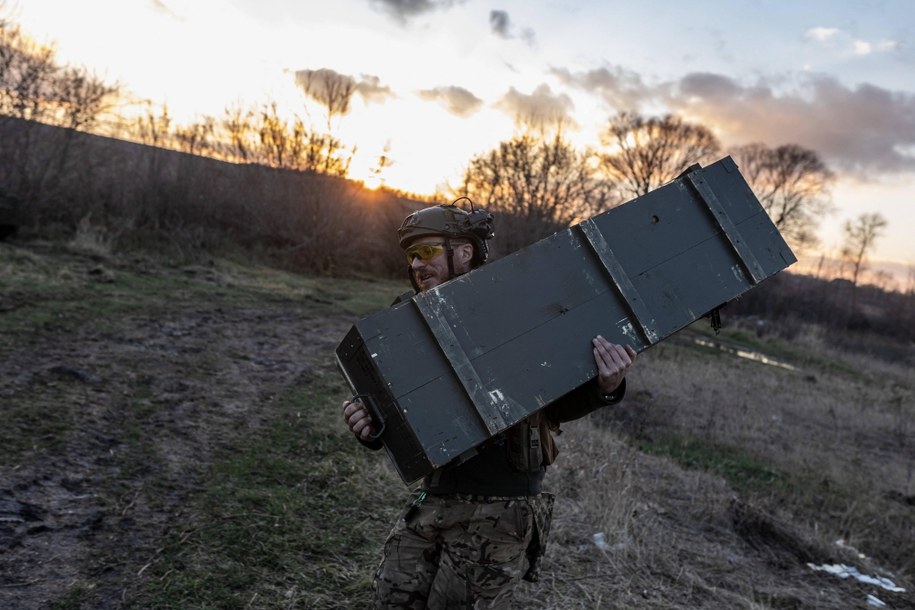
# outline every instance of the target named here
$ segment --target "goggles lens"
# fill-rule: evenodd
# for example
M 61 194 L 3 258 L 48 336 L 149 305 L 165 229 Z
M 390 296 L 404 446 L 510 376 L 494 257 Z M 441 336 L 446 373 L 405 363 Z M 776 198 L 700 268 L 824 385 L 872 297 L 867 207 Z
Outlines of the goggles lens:
M 444 251 L 444 244 L 440 243 L 435 244 L 419 244 L 408 247 L 405 251 L 408 264 L 412 264 L 414 258 L 417 257 L 423 262 L 427 262 L 439 255 Z

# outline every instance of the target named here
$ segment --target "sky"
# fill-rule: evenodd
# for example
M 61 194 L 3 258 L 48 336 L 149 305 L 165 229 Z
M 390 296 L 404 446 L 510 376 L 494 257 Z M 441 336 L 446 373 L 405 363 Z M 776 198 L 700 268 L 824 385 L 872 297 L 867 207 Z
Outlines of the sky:
M 457 184 L 469 160 L 513 136 L 518 112 L 562 117 L 574 142 L 595 145 L 610 116 L 623 109 L 649 115 L 674 113 L 712 129 L 725 148 L 759 142 L 771 147 L 794 143 L 816 151 L 837 177 L 832 189 L 834 212 L 823 218 L 818 235 L 826 254 L 837 252 L 843 241 L 842 224 L 865 213 L 880 213 L 889 223 L 870 257 L 874 267 L 895 271 L 903 284 L 915 260 L 915 3 L 910 0 L 713 0 L 631 2 L 619 0 L 80 0 L 5 0 L 25 32 L 43 43 L 54 42 L 60 61 L 86 67 L 109 81 L 118 81 L 135 96 L 166 104 L 177 121 L 189 123 L 206 115 L 220 117 L 229 104 L 259 105 L 270 100 L 320 126 L 326 119 L 296 84 L 296 74 L 328 69 L 360 83 L 349 113 L 334 125 L 335 133 L 357 149 L 351 177 L 365 180 L 383 152 L 394 161 L 383 175 L 388 186 L 426 195 L 447 184 Z M 896 262 L 895 268 L 883 267 L 881 261 Z

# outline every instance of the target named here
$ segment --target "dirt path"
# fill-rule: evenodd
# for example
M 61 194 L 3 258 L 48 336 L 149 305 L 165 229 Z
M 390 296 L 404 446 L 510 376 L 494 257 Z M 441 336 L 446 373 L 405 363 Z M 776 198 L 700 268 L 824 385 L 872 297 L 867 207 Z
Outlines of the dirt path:
M 4 294 L 3 311 L 22 313 L 54 299 L 80 301 L 82 313 L 70 314 L 65 306 L 51 322 L 34 321 L 0 342 L 0 397 L 8 441 L 0 471 L 0 607 L 9 609 L 77 605 L 89 594 L 105 608 L 121 608 L 130 583 L 156 556 L 164 534 L 180 524 L 183 502 L 205 482 L 201 479 L 215 454 L 239 435 L 250 434 L 261 425 L 270 402 L 310 376 L 317 361 L 326 359 L 350 323 L 351 315 L 316 310 L 315 303 L 272 295 L 260 302 L 246 294 L 206 299 L 179 291 L 161 295 L 152 311 L 145 305 L 119 305 L 119 314 L 99 318 L 90 312 L 110 310 L 112 302 L 130 296 L 79 289 L 103 268 L 106 280 L 117 284 L 120 270 L 103 267 L 89 258 L 73 257 L 69 270 L 79 282 L 36 300 L 33 295 L 9 291 Z M 158 280 L 180 279 L 185 270 L 155 270 Z

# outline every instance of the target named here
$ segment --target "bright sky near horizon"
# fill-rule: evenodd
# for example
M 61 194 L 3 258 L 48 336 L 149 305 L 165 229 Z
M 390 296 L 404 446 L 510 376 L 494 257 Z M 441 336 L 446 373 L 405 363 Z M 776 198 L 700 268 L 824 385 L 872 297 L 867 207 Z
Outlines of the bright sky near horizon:
M 572 126 L 576 142 L 594 144 L 607 119 L 618 110 L 635 110 L 647 115 L 672 112 L 711 128 L 726 147 L 759 141 L 771 147 L 793 142 L 817 151 L 838 177 L 832 192 L 836 212 L 823 219 L 819 235 L 826 254 L 835 253 L 842 243 L 842 224 L 864 213 L 880 212 L 890 223 L 870 258 L 895 262 L 901 283 L 915 262 L 915 4 L 909 0 L 715 0 L 635 2 L 585 0 L 223 0 L 5 0 L 25 32 L 41 42 L 55 42 L 60 61 L 89 68 L 110 81 L 118 80 L 135 95 L 166 104 L 177 121 L 188 123 L 205 114 L 220 117 L 231 103 L 260 104 L 271 99 L 304 116 L 307 102 L 295 83 L 296 71 L 330 69 L 361 83 L 350 114 L 341 120 L 336 132 L 349 144 L 358 146 L 352 177 L 364 178 L 387 146 L 394 165 L 385 171 L 389 186 L 426 194 L 447 181 L 455 184 L 469 159 L 513 135 L 513 118 L 519 110 L 561 113 Z M 312 105 L 310 117 L 323 125 Z

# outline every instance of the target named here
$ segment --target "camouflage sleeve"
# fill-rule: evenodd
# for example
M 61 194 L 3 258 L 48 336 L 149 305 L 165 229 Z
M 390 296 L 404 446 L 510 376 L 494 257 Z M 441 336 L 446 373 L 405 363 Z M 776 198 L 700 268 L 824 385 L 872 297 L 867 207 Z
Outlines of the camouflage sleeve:
M 571 421 L 581 418 L 602 407 L 620 402 L 624 398 L 626 387 L 625 377 L 615 391 L 611 394 L 606 396 L 602 394 L 595 379 L 590 381 L 561 397 L 546 408 L 546 414 L 549 420 L 558 423 Z

